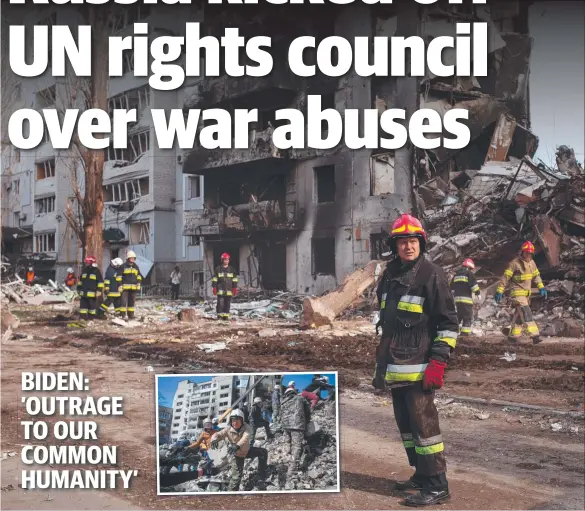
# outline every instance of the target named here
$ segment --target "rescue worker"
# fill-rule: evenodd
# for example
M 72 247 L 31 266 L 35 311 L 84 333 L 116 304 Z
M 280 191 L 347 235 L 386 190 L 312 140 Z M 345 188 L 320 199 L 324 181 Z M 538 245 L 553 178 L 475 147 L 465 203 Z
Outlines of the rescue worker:
M 287 390 L 289 388 L 291 388 L 296 391 L 296 385 L 295 381 L 291 380 L 291 382 L 290 380 L 287 386 Z
M 230 314 L 231 298 L 236 296 L 238 279 L 235 269 L 229 264 L 231 256 L 227 253 L 223 253 L 221 257 L 222 264 L 216 267 L 214 275 L 212 279 L 212 291 L 214 296 L 217 296 L 217 300 L 216 311 L 219 320 L 230 320 Z
M 181 460 L 185 458 L 184 454 L 181 451 L 188 447 L 191 442 L 190 441 L 186 432 L 183 432 L 177 442 L 175 442 L 171 448 L 171 455 L 173 456 L 177 455 L 177 458 Z M 177 466 L 177 471 L 182 473 L 183 469 L 183 463 L 179 463 Z
M 279 424 L 280 413 L 281 401 L 281 386 L 278 384 L 276 384 L 273 390 L 271 395 L 273 415 L 273 422 L 278 428 Z
M 457 310 L 458 319 L 461 324 L 460 332 L 462 336 L 466 336 L 470 334 L 473 320 L 473 302 L 472 293 L 479 297 L 480 295 L 480 289 L 473 272 L 475 268 L 474 262 L 470 257 L 463 261 L 462 265 L 456 272 L 450 284 L 451 290 L 454 296 Z
M 32 286 L 35 276 L 33 267 L 28 267 L 25 278 L 26 284 Z
M 327 376 L 314 375 L 314 376 L 310 384 L 301 392 L 301 396 L 311 401 L 311 408 L 313 411 L 320 398 L 320 394 L 321 390 L 329 390 L 333 387 L 328 384 L 329 380 Z
M 122 258 L 116 258 L 111 261 L 105 274 L 104 283 L 105 288 L 104 291 L 106 297 L 101 306 L 102 312 L 109 313 L 109 306 L 113 304 L 114 306 L 115 313 L 120 314 L 121 312 L 122 278 L 122 274 L 120 273 L 120 269 L 123 264 Z
M 534 344 L 540 343 L 539 330 L 537 325 L 533 318 L 530 303 L 533 282 L 539 290 L 540 296 L 547 298 L 547 291 L 540 276 L 540 273 L 533 259 L 535 248 L 531 241 L 526 241 L 521 247 L 520 256 L 513 259 L 505 271 L 504 275 L 497 288 L 495 298 L 496 303 L 500 303 L 506 288 L 510 283 L 510 296 L 515 310 L 507 340 L 515 343 L 522 335 L 523 327 L 525 327 Z
M 281 425 L 287 438 L 288 446 L 288 454 L 293 456 L 289 466 L 287 476 L 289 477 L 298 471 L 303 451 L 303 445 L 307 426 L 310 420 L 311 413 L 308 401 L 296 392 L 294 388 L 288 387 L 285 392 L 281 404 Z
M 228 453 L 234 456 L 232 463 L 232 471 L 228 486 L 228 491 L 238 491 L 243 475 L 244 464 L 246 459 L 251 459 L 258 458 L 258 476 L 262 482 L 266 476 L 268 451 L 263 448 L 257 448 L 250 445 L 251 427 L 244 422 L 244 415 L 241 410 L 237 409 L 231 412 L 229 419 L 229 426 L 216 433 L 213 437 L 211 444 L 211 449 L 217 449 L 221 440 L 227 440 L 230 444 L 228 447 Z
M 396 483 L 397 490 L 421 490 L 416 494 L 407 496 L 405 504 L 412 506 L 434 505 L 448 498 L 449 494 L 443 443 L 437 410 L 434 403 L 434 390 L 442 388 L 445 369 L 458 335 L 458 321 L 453 297 L 450 291 L 448 281 L 442 269 L 424 258 L 427 236 L 419 220 L 408 214 L 403 214 L 392 225 L 389 240 L 390 249 L 394 257 L 388 262 L 377 290 L 382 322 L 382 336 L 376 351 L 376 366 L 373 383 L 375 389 L 384 390 L 388 385 L 391 389 L 394 412 L 409 462 L 416 470 L 408 481 Z
M 76 287 L 77 281 L 73 268 L 69 267 L 68 269 L 67 267 L 67 274 L 64 280 L 64 282 L 65 286 L 72 290 Z
M 267 439 L 272 439 L 274 436 L 270 430 L 269 423 L 265 418 L 263 414 L 263 400 L 259 397 L 254 397 L 253 404 L 250 417 L 250 424 L 252 431 L 250 441 L 250 445 L 254 447 L 255 436 L 256 438 L 256 433 L 259 428 L 264 428 L 266 435 Z
M 79 313 L 82 319 L 86 319 L 89 316 L 95 318 L 97 313 L 97 301 L 98 295 L 102 292 L 104 285 L 102 274 L 96 262 L 95 256 L 87 256 L 84 260 L 85 265 L 82 271 L 78 284 L 78 294 L 81 296 Z
M 136 262 L 136 254 L 131 250 L 126 253 L 126 263 L 122 265 L 120 271 L 122 275 L 122 301 L 120 309 L 120 312 L 123 318 L 127 314 L 128 319 L 134 319 L 135 311 L 136 294 L 141 289 L 142 276 Z
M 190 449 L 195 449 L 199 448 L 203 453 L 205 457 L 209 457 L 207 452 L 211 446 L 211 439 L 217 432 L 210 417 L 206 417 L 203 422 L 203 430 L 200 435 L 198 440 L 190 444 L 187 448 Z

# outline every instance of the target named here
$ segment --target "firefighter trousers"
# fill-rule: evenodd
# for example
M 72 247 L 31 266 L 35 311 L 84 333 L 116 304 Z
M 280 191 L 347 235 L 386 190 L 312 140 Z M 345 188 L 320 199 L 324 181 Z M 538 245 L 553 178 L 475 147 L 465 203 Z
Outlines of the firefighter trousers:
M 217 301 L 216 310 L 218 318 L 224 320 L 229 320 L 230 318 L 231 296 L 217 295 Z
M 81 297 L 80 302 L 80 306 L 79 313 L 82 318 L 96 317 L 97 311 L 97 297 Z
M 393 407 L 396 420 L 410 465 L 416 468 L 412 479 L 423 485 L 425 489 L 433 491 L 448 489 L 446 474 L 446 464 L 443 441 L 440 430 L 438 413 L 434 403 L 435 391 L 423 391 L 422 382 L 417 383 L 392 389 Z
M 136 290 L 124 290 L 122 294 L 122 301 L 120 309 L 122 316 L 127 315 L 129 319 L 133 319 L 135 312 Z
M 456 305 L 458 319 L 461 325 L 460 330 L 461 335 L 469 335 L 471 332 L 471 328 L 473 320 L 473 305 L 465 303 L 457 302 Z
M 537 325 L 533 318 L 531 310 L 529 305 L 524 305 L 517 303 L 515 305 L 515 310 L 511 325 L 510 327 L 509 338 L 514 340 L 519 339 L 522 335 L 523 329 L 525 328 L 529 336 L 533 338 L 539 336 L 539 330 Z
M 101 307 L 105 313 L 109 313 L 109 306 L 113 305 L 116 313 L 121 313 L 121 308 L 122 300 L 121 296 L 112 296 L 108 295 L 105 299 L 101 305 Z

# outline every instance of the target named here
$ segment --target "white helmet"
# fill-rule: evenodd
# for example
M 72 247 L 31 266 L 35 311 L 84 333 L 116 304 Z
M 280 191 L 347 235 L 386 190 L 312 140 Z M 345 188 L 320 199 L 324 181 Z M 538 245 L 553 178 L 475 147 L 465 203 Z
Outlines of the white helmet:
M 203 422 L 203 428 L 211 428 L 213 425 L 212 419 L 210 417 L 206 417 Z
M 230 423 L 233 418 L 237 417 L 242 419 L 243 422 L 244 420 L 244 415 L 243 411 L 239 409 L 236 409 L 232 411 L 230 415 Z
M 74 273 L 74 269 L 70 267 L 66 269 L 67 273 Z
M 130 250 L 126 253 L 126 259 L 132 258 L 136 258 L 136 255 L 134 251 Z
M 259 397 L 255 397 L 253 401 L 253 404 L 257 404 L 262 403 L 262 399 Z
M 112 265 L 116 267 L 118 267 L 123 265 L 123 260 L 120 258 L 116 258 L 112 260 Z
M 289 389 L 290 387 L 294 387 L 295 386 L 295 382 L 291 380 L 288 384 Z
M 329 378 L 326 376 L 322 376 L 321 379 L 323 381 L 326 383 L 330 382 L 329 381 Z
M 276 389 L 280 389 L 282 387 L 278 384 L 277 384 L 273 387 Z

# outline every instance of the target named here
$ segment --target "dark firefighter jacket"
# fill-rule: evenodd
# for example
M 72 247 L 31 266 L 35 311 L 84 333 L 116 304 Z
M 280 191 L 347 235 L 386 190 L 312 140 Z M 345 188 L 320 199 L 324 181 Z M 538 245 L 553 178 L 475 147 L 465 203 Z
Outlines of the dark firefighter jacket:
M 334 388 L 333 386 L 321 381 L 314 377 L 311 382 L 304 390 L 308 392 L 315 393 L 315 392 L 320 393 L 321 390 L 329 390 Z
M 122 280 L 123 290 L 129 290 L 136 291 L 140 290 L 142 276 L 138 267 L 135 263 L 131 263 L 126 261 L 119 271 L 122 275 Z
M 455 347 L 459 329 L 454 299 L 450 291 L 447 279 L 442 269 L 428 261 L 423 255 L 415 262 L 404 264 L 398 259 L 389 262 L 377 289 L 382 325 L 382 338 L 376 352 L 376 367 L 374 386 L 378 388 L 384 388 L 384 379 L 391 385 L 399 385 L 410 384 L 423 379 L 425 369 L 430 358 L 446 363 Z
M 457 271 L 450 284 L 450 287 L 456 303 L 463 303 L 473 305 L 472 293 L 479 295 L 480 293 L 480 289 L 477 283 L 475 276 L 472 271 L 465 267 L 461 267 Z
M 90 298 L 95 298 L 98 290 L 104 289 L 104 284 L 101 272 L 98 267 L 93 265 L 91 266 L 87 266 L 83 268 L 78 284 L 78 292 L 80 296 Z
M 250 424 L 255 427 L 262 427 L 269 422 L 267 422 L 262 415 L 263 406 L 253 405 L 250 416 Z
M 212 279 L 212 287 L 217 288 L 217 295 L 232 296 L 232 289 L 237 288 L 238 278 L 234 268 L 230 265 L 226 267 L 220 265 L 215 268 L 215 273 Z
M 280 414 L 281 425 L 282 429 L 299 430 L 305 431 L 310 419 L 310 409 L 308 401 L 301 396 L 295 393 L 288 393 L 283 396 L 281 403 Z
M 123 278 L 119 268 L 115 268 L 114 266 L 110 265 L 106 271 L 104 280 L 105 290 L 106 295 L 110 297 L 120 297 L 122 289 L 121 287 Z

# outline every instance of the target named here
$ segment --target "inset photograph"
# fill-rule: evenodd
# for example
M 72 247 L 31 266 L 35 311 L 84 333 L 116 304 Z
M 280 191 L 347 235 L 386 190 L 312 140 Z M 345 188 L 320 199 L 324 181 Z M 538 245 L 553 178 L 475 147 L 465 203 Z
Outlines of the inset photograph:
M 321 373 L 289 373 L 156 375 L 158 441 L 157 445 L 158 495 L 169 495 L 197 493 L 339 492 L 339 463 L 337 385 L 337 372 Z

